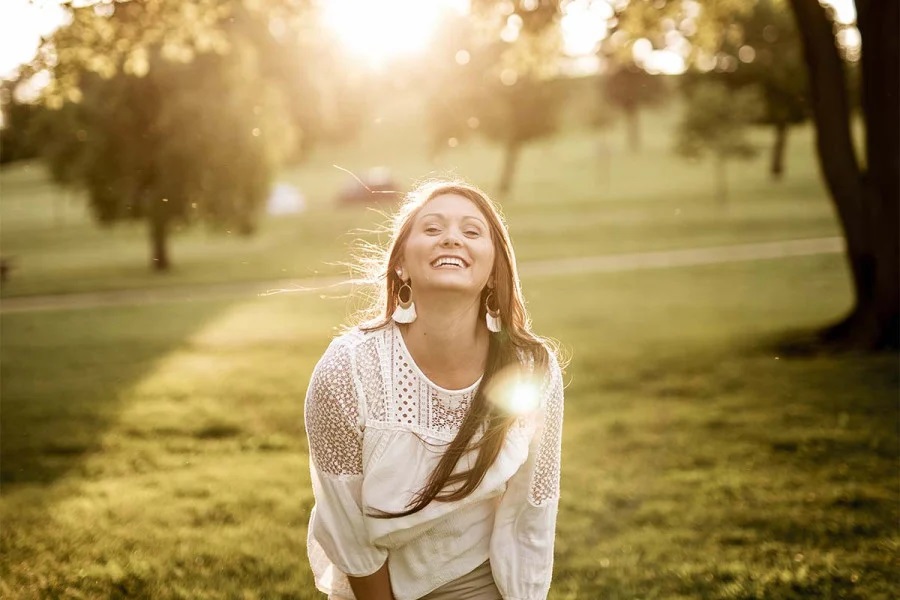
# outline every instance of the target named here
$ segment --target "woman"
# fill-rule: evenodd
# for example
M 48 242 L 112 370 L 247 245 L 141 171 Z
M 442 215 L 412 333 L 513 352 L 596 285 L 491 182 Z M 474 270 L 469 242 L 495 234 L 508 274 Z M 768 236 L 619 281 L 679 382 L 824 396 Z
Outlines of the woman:
M 563 399 L 562 373 L 550 345 L 531 333 L 508 234 L 495 205 L 478 188 L 458 182 L 430 183 L 411 193 L 396 219 L 391 245 L 380 265 L 384 291 L 373 310 L 374 319 L 334 339 L 314 370 L 306 399 L 305 413 L 315 505 L 309 524 L 308 551 L 317 587 L 334 599 L 545 599 L 550 585 L 558 497 Z

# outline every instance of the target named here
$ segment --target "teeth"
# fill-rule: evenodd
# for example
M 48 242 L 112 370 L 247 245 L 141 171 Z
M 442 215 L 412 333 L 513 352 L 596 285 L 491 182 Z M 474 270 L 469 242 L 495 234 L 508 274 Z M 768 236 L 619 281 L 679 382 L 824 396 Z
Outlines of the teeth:
M 433 262 L 433 266 L 438 267 L 446 265 L 453 265 L 459 267 L 464 267 L 464 263 L 461 259 L 450 257 L 442 257 Z

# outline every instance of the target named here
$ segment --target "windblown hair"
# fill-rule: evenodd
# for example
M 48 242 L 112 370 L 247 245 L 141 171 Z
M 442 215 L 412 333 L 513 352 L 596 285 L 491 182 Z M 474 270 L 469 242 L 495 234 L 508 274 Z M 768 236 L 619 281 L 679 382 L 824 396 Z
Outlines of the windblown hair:
M 397 305 L 398 290 L 403 283 L 396 272 L 414 221 L 423 206 L 436 197 L 447 194 L 459 195 L 473 202 L 488 222 L 495 253 L 492 273 L 494 299 L 499 309 L 503 327 L 501 333 L 491 333 L 485 370 L 477 392 L 455 438 L 450 442 L 424 487 L 412 498 L 405 511 L 370 515 L 379 518 L 394 518 L 416 513 L 433 501 L 448 502 L 464 499 L 476 489 L 499 454 L 507 433 L 515 419 L 486 398 L 492 377 L 506 366 L 521 362 L 520 356 L 532 357 L 536 373 L 544 372 L 549 362 L 549 343 L 533 334 L 523 298 L 513 250 L 507 229 L 497 206 L 487 195 L 476 187 L 460 181 L 431 181 L 420 186 L 408 195 L 394 218 L 391 239 L 377 264 L 379 290 L 370 309 L 370 319 L 359 327 L 366 332 L 388 326 Z M 457 473 L 453 473 L 461 458 L 471 451 L 478 452 L 473 468 Z M 481 293 L 479 318 L 484 319 L 487 286 Z M 475 439 L 480 430 L 484 434 Z

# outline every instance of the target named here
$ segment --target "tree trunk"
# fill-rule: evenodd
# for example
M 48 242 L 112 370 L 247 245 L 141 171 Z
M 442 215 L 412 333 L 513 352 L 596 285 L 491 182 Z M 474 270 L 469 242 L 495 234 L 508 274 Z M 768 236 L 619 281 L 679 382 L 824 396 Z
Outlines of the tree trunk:
M 898 271 L 898 182 L 900 159 L 897 138 L 898 73 L 900 69 L 896 31 L 899 4 L 894 0 L 858 0 L 859 26 L 862 39 L 862 82 L 868 173 L 862 174 L 854 150 L 850 127 L 850 115 L 843 64 L 836 45 L 832 24 L 819 0 L 789 0 L 800 32 L 809 75 L 811 105 L 816 131 L 816 146 L 822 174 L 834 204 L 844 233 L 855 295 L 853 310 L 843 321 L 826 331 L 826 339 L 866 348 L 897 346 L 900 275 Z
M 770 173 L 773 180 L 781 180 L 784 170 L 784 153 L 787 141 L 789 131 L 788 124 L 784 122 L 779 122 L 775 124 L 775 138 L 773 146 L 770 167 Z
M 877 346 L 900 347 L 900 118 L 900 40 L 897 29 L 900 18 L 900 4 L 895 0 L 857 0 L 858 24 L 862 40 L 861 73 L 861 100 L 865 117 L 867 170 L 863 179 L 864 200 L 866 204 L 867 239 L 870 245 L 866 250 L 874 263 L 869 267 L 873 272 L 871 315 L 863 323 L 871 328 Z
M 503 165 L 498 188 L 500 195 L 507 195 L 511 188 L 520 152 L 521 145 L 518 141 L 510 140 L 506 146 Z
M 719 154 L 714 158 L 715 172 L 715 180 L 716 184 L 715 195 L 717 203 L 722 207 L 727 206 L 728 200 L 727 163 L 726 159 Z
M 166 272 L 171 268 L 168 251 L 169 216 L 165 207 L 152 207 L 147 216 L 149 228 L 151 257 L 150 264 L 151 270 L 159 272 Z
M 629 150 L 635 154 L 640 153 L 641 145 L 639 107 L 629 105 L 625 110 L 627 133 L 627 142 Z

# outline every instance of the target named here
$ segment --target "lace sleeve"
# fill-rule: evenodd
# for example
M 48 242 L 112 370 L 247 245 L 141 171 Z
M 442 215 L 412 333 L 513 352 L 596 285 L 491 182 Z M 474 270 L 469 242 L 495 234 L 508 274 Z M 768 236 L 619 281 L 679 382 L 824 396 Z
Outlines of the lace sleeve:
M 561 370 L 555 358 L 551 353 L 548 370 L 542 384 L 541 409 L 528 452 L 528 458 L 516 474 L 512 476 L 497 508 L 491 540 L 490 560 L 493 576 L 503 598 L 513 598 L 521 600 L 546 600 L 552 578 L 556 522 L 560 491 L 560 464 L 563 411 L 563 384 Z
M 551 354 L 550 364 L 543 388 L 544 408 L 543 425 L 541 429 L 534 470 L 527 500 L 533 505 L 540 506 L 548 500 L 558 498 L 560 491 L 560 472 L 563 414 L 563 385 L 561 369 L 555 357 Z
M 353 375 L 349 350 L 346 346 L 335 341 L 329 347 L 314 369 L 306 396 L 305 407 L 305 422 L 312 461 L 320 472 L 333 475 L 358 475 L 362 473 L 361 429 L 359 422 L 359 407 Z

